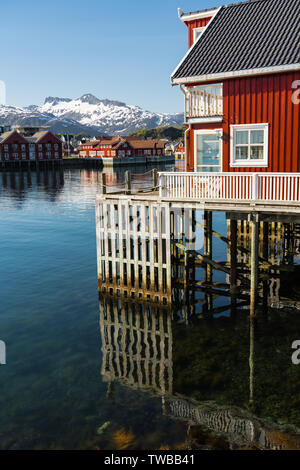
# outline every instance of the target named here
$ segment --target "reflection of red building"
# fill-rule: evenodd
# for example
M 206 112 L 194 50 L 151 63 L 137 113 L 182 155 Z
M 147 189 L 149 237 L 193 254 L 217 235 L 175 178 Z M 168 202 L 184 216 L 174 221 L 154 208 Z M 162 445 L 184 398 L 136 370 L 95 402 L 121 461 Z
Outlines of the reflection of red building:
M 14 130 L 0 135 L 0 160 L 5 161 L 40 160 L 38 161 L 49 160 L 56 160 L 62 158 L 62 143 L 59 138 L 58 138 L 48 130 L 37 132 L 31 136 L 25 136 Z
M 114 137 L 102 137 L 98 139 L 84 143 L 78 147 L 79 157 L 84 158 L 103 158 L 107 157 L 114 158 L 128 157 L 149 156 L 163 156 L 165 153 L 165 148 L 167 141 L 159 139 L 147 139 L 147 140 L 135 137 L 124 137 L 116 136 Z

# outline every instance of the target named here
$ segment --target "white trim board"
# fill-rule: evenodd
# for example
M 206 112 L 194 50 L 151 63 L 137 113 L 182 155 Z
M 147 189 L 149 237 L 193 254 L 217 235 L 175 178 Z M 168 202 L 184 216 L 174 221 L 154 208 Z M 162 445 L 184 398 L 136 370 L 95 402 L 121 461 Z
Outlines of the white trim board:
M 221 128 L 216 128 L 214 129 L 197 129 L 193 130 L 194 134 L 194 171 L 198 171 L 197 168 L 198 168 L 197 161 L 197 136 L 201 134 L 218 134 L 218 136 L 220 136 L 221 143 L 220 147 L 220 165 L 215 165 L 215 167 L 220 167 L 220 172 L 222 172 L 223 168 L 223 129 Z M 208 166 L 214 167 L 214 165 L 205 165 Z
M 214 9 L 203 11 L 187 13 L 183 13 L 179 18 L 184 23 L 189 21 L 193 21 L 193 20 L 206 18 L 212 16 L 214 16 L 219 8 L 214 8 Z
M 276 66 L 243 70 L 217 73 L 197 76 L 181 78 L 177 79 L 172 79 L 177 70 L 183 62 L 192 48 L 190 48 L 188 52 L 171 76 L 171 81 L 172 85 L 184 84 L 191 83 L 211 81 L 224 79 L 231 78 L 248 76 L 263 75 L 284 72 L 292 71 L 296 71 L 300 70 L 300 64 L 293 64 Z M 194 46 L 203 35 L 201 35 L 196 42 L 192 47 Z
M 269 148 L 268 150 L 269 142 L 269 123 L 257 123 L 253 124 L 234 124 L 230 125 L 230 167 L 235 168 L 244 168 L 268 167 L 269 163 Z M 264 130 L 264 160 L 235 160 L 235 151 L 234 130 L 247 130 L 256 129 L 260 128 Z M 247 144 L 250 145 L 250 143 Z

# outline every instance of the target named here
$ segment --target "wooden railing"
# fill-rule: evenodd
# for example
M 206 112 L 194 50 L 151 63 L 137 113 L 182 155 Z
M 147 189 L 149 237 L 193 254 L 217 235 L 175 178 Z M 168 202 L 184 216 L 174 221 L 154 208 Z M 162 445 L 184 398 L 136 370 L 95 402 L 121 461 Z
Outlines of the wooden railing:
M 185 89 L 185 114 L 186 120 L 193 118 L 205 117 L 222 116 L 223 112 L 223 107 L 222 84 L 214 84 L 216 85 L 202 86 L 196 86 Z
M 215 173 L 159 172 L 159 178 L 160 196 L 178 199 L 217 200 L 239 200 L 300 202 L 300 173 Z

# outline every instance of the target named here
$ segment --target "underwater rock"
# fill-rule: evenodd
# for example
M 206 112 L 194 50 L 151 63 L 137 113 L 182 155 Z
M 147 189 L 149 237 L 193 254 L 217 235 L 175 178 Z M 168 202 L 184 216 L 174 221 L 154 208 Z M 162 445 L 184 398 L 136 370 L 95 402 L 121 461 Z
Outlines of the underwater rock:
M 106 429 L 110 424 L 112 422 L 108 421 L 106 422 L 99 427 L 98 426 L 97 433 L 99 435 L 101 435 Z

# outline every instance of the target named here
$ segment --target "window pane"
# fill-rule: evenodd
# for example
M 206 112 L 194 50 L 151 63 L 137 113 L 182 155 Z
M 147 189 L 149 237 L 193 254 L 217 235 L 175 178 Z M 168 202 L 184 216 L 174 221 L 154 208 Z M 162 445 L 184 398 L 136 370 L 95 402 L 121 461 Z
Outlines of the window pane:
M 263 146 L 251 146 L 250 151 L 250 159 L 254 159 L 261 160 L 264 158 Z
M 205 166 L 203 167 L 198 167 L 198 171 L 201 172 L 220 172 L 220 167 L 213 167 Z
M 197 136 L 197 166 L 206 165 L 220 165 L 220 140 L 217 135 L 211 134 L 201 134 Z
M 236 150 L 235 159 L 238 160 L 247 160 L 248 156 L 248 147 L 238 147 L 237 145 Z
M 251 144 L 263 144 L 264 142 L 264 131 L 262 130 L 251 130 L 251 136 L 250 141 L 251 139 Z
M 236 131 L 236 143 L 237 145 L 242 144 L 248 144 L 248 131 Z

